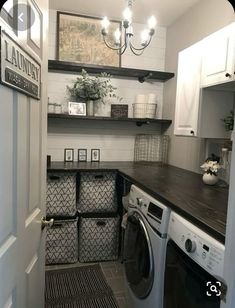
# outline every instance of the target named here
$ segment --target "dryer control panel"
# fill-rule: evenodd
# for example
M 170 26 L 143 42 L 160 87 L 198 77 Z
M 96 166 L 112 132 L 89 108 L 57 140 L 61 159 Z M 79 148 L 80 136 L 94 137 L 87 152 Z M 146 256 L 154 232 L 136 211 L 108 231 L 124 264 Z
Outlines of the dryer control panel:
M 214 276 L 223 277 L 223 272 L 224 256 L 225 246 L 180 216 L 172 211 L 170 218 L 168 235 L 185 253 L 208 272 Z

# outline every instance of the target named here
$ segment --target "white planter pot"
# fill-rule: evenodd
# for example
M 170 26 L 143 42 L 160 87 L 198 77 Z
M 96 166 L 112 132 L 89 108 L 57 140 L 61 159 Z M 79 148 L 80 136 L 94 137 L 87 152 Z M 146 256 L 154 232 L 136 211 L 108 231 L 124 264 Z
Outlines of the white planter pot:
M 202 178 L 204 183 L 208 185 L 214 185 L 218 182 L 219 178 L 219 177 L 213 174 L 205 173 L 204 173 Z
M 86 102 L 87 115 L 90 116 L 94 116 L 94 101 L 92 100 L 90 100 Z

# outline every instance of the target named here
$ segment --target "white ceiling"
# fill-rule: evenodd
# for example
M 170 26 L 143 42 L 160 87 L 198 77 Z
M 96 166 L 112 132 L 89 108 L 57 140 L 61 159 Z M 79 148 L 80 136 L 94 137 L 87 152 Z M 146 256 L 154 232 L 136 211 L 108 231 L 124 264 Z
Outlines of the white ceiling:
M 157 19 L 160 26 L 169 26 L 181 16 L 195 4 L 200 1 L 206 1 L 204 0 L 134 0 L 133 11 L 133 22 L 146 23 L 146 21 L 151 15 L 155 15 Z M 126 0 L 58 0 L 49 0 L 49 4 L 51 9 L 66 11 L 76 12 L 79 14 L 83 14 L 91 16 L 95 16 L 99 17 L 108 16 L 109 20 L 110 19 L 122 20 L 122 12 L 126 5 Z

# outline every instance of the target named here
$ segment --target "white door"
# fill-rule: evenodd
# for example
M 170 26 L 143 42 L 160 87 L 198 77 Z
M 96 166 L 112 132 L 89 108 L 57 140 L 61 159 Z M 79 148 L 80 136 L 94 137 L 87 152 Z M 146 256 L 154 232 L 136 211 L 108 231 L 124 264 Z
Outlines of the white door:
M 215 33 L 204 39 L 202 70 L 202 86 L 206 87 L 207 86 L 228 82 L 234 79 L 235 69 L 234 63 L 235 59 L 235 23 L 232 24 L 220 30 Z
M 201 41 L 200 43 L 195 44 L 180 52 L 178 58 L 177 86 L 175 118 L 174 133 L 176 135 L 193 136 L 197 136 L 198 128 L 199 109 L 200 97 L 201 66 Z
M 21 0 L 20 2 L 32 6 L 36 17 L 32 27 L 23 31 L 16 31 L 12 28 L 16 19 L 19 24 L 27 18 L 26 14 L 15 16 L 11 24 L 11 12 L 7 15 L 7 11 L 1 11 L 0 24 L 2 29 L 41 64 L 42 74 L 42 88 L 40 100 L 35 99 L 4 85 L 0 84 L 0 208 L 0 308 L 7 308 L 13 307 L 22 308 L 44 308 L 44 257 L 45 231 L 41 232 L 41 218 L 45 213 L 46 163 L 46 140 L 47 122 L 46 113 L 47 91 L 46 86 L 47 66 L 48 0 Z M 12 1 L 8 0 L 8 7 L 12 6 Z M 5 21 L 9 21 L 9 26 Z

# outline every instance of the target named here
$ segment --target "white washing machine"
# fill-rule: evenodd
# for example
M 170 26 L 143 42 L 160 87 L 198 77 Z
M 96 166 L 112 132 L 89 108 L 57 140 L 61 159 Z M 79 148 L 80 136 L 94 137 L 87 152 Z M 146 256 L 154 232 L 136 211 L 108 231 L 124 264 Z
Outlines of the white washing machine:
M 128 308 L 162 308 L 162 300 L 164 273 L 164 260 L 166 251 L 167 237 L 167 233 L 170 214 L 170 210 L 164 205 L 147 194 L 136 186 L 132 185 L 130 193 L 128 213 L 127 223 L 124 240 L 124 263 L 128 306 Z
M 163 308 L 219 308 L 223 294 L 224 287 L 223 280 L 224 253 L 225 249 L 224 245 L 213 238 L 174 212 L 171 212 L 168 235 L 169 239 L 167 245 L 165 267 L 164 296 Z

